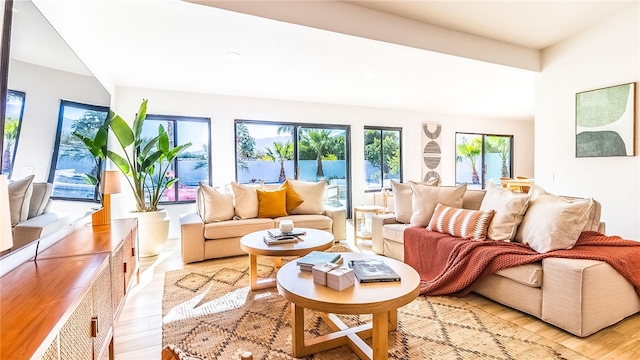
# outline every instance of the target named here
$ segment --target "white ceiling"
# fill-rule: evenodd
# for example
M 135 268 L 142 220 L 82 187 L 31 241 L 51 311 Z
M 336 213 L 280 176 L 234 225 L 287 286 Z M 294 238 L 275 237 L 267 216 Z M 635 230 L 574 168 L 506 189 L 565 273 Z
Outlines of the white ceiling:
M 535 72 L 358 37 L 177 0 L 93 1 L 61 1 L 33 0 L 79 54 L 84 54 L 91 70 L 107 76 L 114 85 L 205 93 L 379 107 L 468 116 L 533 119 Z M 638 2 L 634 1 L 546 1 L 454 2 L 432 1 L 350 1 L 341 3 L 356 10 L 364 7 L 428 23 L 537 50 L 559 41 L 612 14 Z M 240 59 L 229 60 L 224 55 L 229 52 L 239 52 Z M 264 5 L 266 0 L 256 2 L 241 1 L 244 6 Z M 288 2 L 269 2 L 274 6 L 287 6 Z

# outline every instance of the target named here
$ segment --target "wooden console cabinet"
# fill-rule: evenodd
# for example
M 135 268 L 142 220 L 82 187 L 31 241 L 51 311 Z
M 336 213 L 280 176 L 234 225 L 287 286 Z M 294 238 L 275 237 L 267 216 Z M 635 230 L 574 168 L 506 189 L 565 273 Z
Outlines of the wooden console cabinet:
M 119 314 L 130 286 L 139 279 L 137 224 L 135 219 L 113 220 L 110 228 L 95 228 L 90 225 L 76 230 L 38 255 L 36 260 L 29 261 L 0 278 L 0 359 L 103 359 L 106 354 L 113 360 L 113 325 Z

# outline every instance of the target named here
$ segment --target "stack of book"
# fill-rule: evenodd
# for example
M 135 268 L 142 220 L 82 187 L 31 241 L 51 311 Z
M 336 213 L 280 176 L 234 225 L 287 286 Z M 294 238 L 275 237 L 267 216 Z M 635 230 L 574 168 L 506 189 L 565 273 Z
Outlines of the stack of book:
M 264 242 L 268 245 L 282 244 L 289 243 L 294 243 L 300 240 L 300 236 L 306 235 L 306 232 L 300 229 L 294 229 L 290 232 L 284 233 L 278 229 L 272 229 L 267 231 L 267 235 L 263 237 Z
M 334 253 L 318 251 L 313 251 L 308 254 L 298 259 L 296 263 L 302 271 L 312 271 L 313 266 L 317 264 L 332 263 L 339 264 L 342 260 L 340 253 Z

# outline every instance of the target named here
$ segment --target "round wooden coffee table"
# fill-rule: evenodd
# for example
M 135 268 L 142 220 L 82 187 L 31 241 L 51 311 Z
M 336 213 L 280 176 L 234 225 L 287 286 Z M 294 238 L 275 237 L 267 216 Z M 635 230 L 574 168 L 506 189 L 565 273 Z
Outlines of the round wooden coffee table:
M 240 246 L 242 250 L 249 254 L 250 266 L 250 278 L 251 290 L 256 290 L 276 286 L 276 278 L 271 278 L 258 280 L 257 275 L 257 255 L 275 257 L 275 265 L 277 270 L 281 265 L 281 261 L 280 257 L 287 256 L 303 256 L 314 250 L 322 251 L 329 248 L 333 245 L 334 235 L 326 231 L 308 228 L 295 228 L 304 230 L 307 234 L 300 237 L 302 240 L 295 243 L 290 243 L 274 245 L 268 245 L 264 242 L 263 237 L 268 235 L 267 230 L 258 231 L 243 236 L 240 241 Z
M 388 359 L 388 332 L 397 328 L 397 309 L 413 301 L 419 294 L 420 276 L 412 267 L 394 259 L 381 256 L 357 253 L 341 253 L 345 264 L 352 259 L 369 259 L 373 258 L 382 260 L 395 270 L 401 277 L 401 282 L 358 283 L 357 278 L 355 285 L 340 291 L 314 283 L 311 271 L 303 271 L 293 262 L 284 265 L 277 274 L 277 286 L 280 294 L 291 302 L 292 330 L 292 349 L 294 357 L 301 357 L 347 344 L 361 359 Z M 322 318 L 336 332 L 311 339 L 304 339 L 304 308 L 315 310 L 323 313 Z M 334 314 L 369 314 L 373 314 L 372 323 L 350 328 Z M 362 340 L 372 336 L 372 348 Z

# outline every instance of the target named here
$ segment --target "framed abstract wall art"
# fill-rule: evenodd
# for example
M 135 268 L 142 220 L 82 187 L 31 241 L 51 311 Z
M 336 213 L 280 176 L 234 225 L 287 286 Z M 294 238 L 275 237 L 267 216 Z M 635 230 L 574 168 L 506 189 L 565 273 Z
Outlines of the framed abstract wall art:
M 422 175 L 423 181 L 427 181 L 433 177 L 440 179 L 441 159 L 442 152 L 441 149 L 441 133 L 442 129 L 441 124 L 433 122 L 424 122 L 422 126 Z
M 636 122 L 635 105 L 636 93 L 636 83 L 630 83 L 605 88 L 576 93 L 576 158 L 589 157 L 635 156 L 636 141 L 635 130 Z

